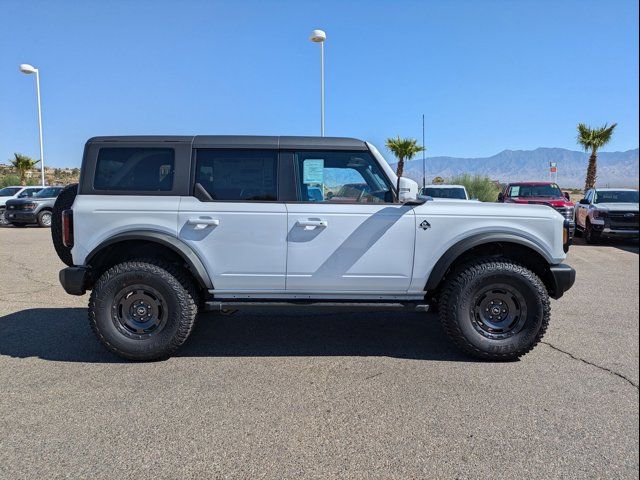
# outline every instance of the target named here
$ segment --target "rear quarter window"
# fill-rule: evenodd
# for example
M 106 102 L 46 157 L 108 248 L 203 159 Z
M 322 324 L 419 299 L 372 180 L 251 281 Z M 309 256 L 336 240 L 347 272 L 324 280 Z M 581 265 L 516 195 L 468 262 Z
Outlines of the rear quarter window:
M 175 154 L 172 148 L 153 148 L 141 147 L 119 148 L 101 148 L 98 153 L 93 186 L 94 190 L 107 191 L 140 191 L 144 192 L 161 191 L 171 191 L 173 187 L 175 164 Z

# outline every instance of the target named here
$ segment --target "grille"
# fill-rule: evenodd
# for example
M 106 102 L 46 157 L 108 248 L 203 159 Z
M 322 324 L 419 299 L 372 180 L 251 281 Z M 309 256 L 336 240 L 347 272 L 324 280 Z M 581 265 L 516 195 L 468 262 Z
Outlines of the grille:
M 610 224 L 610 228 L 617 229 L 627 229 L 634 230 L 638 229 L 640 217 L 638 212 L 628 211 L 617 211 L 613 212 L 608 212 L 608 223 Z

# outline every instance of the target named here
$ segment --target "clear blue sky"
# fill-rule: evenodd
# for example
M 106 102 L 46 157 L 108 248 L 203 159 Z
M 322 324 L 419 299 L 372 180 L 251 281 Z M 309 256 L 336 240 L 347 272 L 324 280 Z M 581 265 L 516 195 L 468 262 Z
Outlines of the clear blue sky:
M 382 148 L 385 138 L 397 134 L 421 138 L 421 113 L 426 113 L 428 155 L 488 156 L 505 149 L 529 149 L 541 146 L 575 148 L 575 124 L 580 121 L 596 125 L 616 121 L 620 126 L 607 150 L 625 150 L 638 147 L 638 3 L 630 0 L 494 1 L 267 1 L 255 2 L 31 1 L 0 0 L 0 163 L 5 163 L 15 150 L 38 158 L 34 78 L 18 73 L 18 64 L 28 61 L 41 69 L 46 161 L 53 166 L 79 166 L 84 142 L 91 136 L 118 134 L 264 134 L 317 135 L 319 131 L 319 46 L 307 41 L 311 29 L 322 28 L 327 31 L 326 56 L 326 134 L 367 138 Z

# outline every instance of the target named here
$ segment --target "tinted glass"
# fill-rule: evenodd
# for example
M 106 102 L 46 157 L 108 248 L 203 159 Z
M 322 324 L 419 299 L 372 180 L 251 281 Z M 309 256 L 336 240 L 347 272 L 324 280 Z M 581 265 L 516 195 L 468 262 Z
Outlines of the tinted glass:
M 41 190 L 32 197 L 37 198 L 48 198 L 57 197 L 60 192 L 62 191 L 63 187 L 49 187 Z
M 391 189 L 387 181 L 376 163 L 368 152 L 296 152 L 295 157 L 298 183 L 297 187 L 301 201 L 316 202 L 345 203 L 381 203 L 393 201 Z
M 528 185 L 514 185 L 510 186 L 509 196 L 514 197 L 561 197 L 562 193 L 560 189 L 556 184 Z
M 596 191 L 596 197 L 594 203 L 638 203 L 639 199 L 638 191 Z
M 15 195 L 19 190 L 20 192 L 20 188 L 17 188 L 7 187 L 0 190 L 0 196 L 11 196 Z
M 169 191 L 173 188 L 174 166 L 174 150 L 169 148 L 137 148 L 101 148 L 98 155 L 94 180 L 94 189 L 99 190 L 130 191 Z
M 466 199 L 465 191 L 460 188 L 441 188 L 425 187 L 423 190 L 423 195 L 429 196 L 435 198 L 461 199 Z
M 277 150 L 228 150 L 198 149 L 196 157 L 196 168 L 195 183 L 200 183 L 209 194 L 213 200 L 228 201 L 277 201 Z

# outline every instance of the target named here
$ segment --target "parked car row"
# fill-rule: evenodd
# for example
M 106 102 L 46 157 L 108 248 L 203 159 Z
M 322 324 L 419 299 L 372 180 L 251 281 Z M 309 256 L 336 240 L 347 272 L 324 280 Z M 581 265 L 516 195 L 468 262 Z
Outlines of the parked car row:
M 13 186 L 0 189 L 0 223 L 5 225 L 10 224 L 16 227 L 25 227 L 30 224 L 34 224 L 43 227 L 50 227 L 51 225 L 53 208 L 56 198 L 63 189 L 63 186 L 46 187 Z
M 602 237 L 615 238 L 636 238 L 640 236 L 638 197 L 638 190 L 606 188 L 589 190 L 577 205 L 572 202 L 568 193 L 562 191 L 558 185 L 552 182 L 518 182 L 507 184 L 497 197 L 498 203 L 529 204 L 546 205 L 558 211 L 570 224 L 570 236 L 584 234 L 587 243 L 597 243 Z M 462 201 L 469 200 L 469 196 L 464 186 L 456 185 L 439 184 L 426 186 L 421 190 L 421 194 L 437 200 Z

